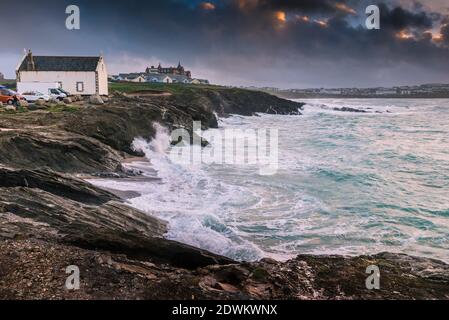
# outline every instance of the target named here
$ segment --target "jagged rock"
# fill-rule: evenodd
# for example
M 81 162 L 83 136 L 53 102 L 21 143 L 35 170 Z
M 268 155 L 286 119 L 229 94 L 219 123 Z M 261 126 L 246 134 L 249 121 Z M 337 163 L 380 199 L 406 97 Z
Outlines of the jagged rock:
M 44 106 L 46 103 L 46 101 L 42 99 L 39 99 L 35 101 L 34 104 L 38 106 Z
M 362 109 L 353 108 L 349 107 L 345 107 L 339 108 L 336 107 L 332 109 L 335 111 L 348 112 L 363 113 L 367 113 L 367 111 Z
M 16 107 L 12 105 L 7 105 L 5 108 L 6 111 L 16 111 Z
M 100 172 L 113 172 L 121 169 L 121 157 L 119 153 L 95 139 L 61 130 L 53 129 L 44 130 L 36 129 L 24 129 L 22 128 L 5 131 L 0 131 L 0 149 L 9 151 L 0 153 L 0 163 L 4 165 L 25 168 L 30 168 L 35 169 L 45 166 L 61 172 L 91 173 Z
M 63 101 L 65 104 L 69 104 L 72 103 L 72 99 L 68 97 L 67 97 L 63 99 Z
M 371 256 L 353 257 L 317 256 L 303 255 L 285 262 L 270 263 L 260 262 L 239 264 L 247 271 L 241 274 L 238 281 L 232 279 L 224 280 L 219 274 L 235 274 L 237 264 L 205 266 L 195 270 L 176 267 L 143 257 L 136 259 L 112 252 L 99 252 L 65 244 L 34 238 L 20 239 L 12 233 L 5 233 L 0 245 L 0 298 L 5 299 L 172 299 L 180 300 L 199 299 L 241 300 L 239 299 L 265 300 L 306 299 L 317 300 L 340 299 L 448 299 L 449 295 L 447 277 L 449 273 L 448 265 L 434 260 L 417 258 L 402 255 L 385 253 Z M 66 277 L 65 268 L 74 261 L 81 271 L 83 282 L 80 290 L 70 291 L 64 288 Z M 379 290 L 368 290 L 365 285 L 366 277 L 365 268 L 372 264 L 378 265 L 381 271 L 381 285 Z M 262 279 L 255 279 L 250 276 L 258 269 L 265 269 L 268 275 Z M 29 278 L 34 282 L 28 286 Z
M 68 198 L 72 200 L 90 204 L 95 204 L 99 205 L 114 200 L 119 200 L 115 195 L 91 185 L 81 180 L 49 170 L 40 170 L 14 169 L 2 166 L 0 166 L 0 188 L 5 188 L 24 187 L 34 189 L 39 189 L 59 196 Z
M 305 104 L 282 99 L 272 95 L 262 92 L 237 89 L 203 89 L 198 95 L 204 105 L 208 107 L 211 111 L 215 112 L 220 116 L 226 116 L 230 114 L 237 114 L 246 116 L 250 116 L 256 113 L 263 113 L 285 115 L 301 115 L 300 111 Z
M 29 104 L 26 100 L 19 100 L 17 103 L 18 108 L 19 107 L 26 108 L 30 105 Z
M 104 102 L 100 96 L 98 95 L 91 95 L 89 99 L 89 103 L 95 105 L 103 105 L 104 103 Z
M 163 235 L 166 231 L 166 223 L 158 219 L 123 204 L 116 196 L 77 179 L 46 170 L 18 170 L 2 167 L 0 171 L 0 224 L 2 232 L 14 233 L 22 237 L 32 237 L 49 241 L 56 241 L 87 249 L 98 249 L 123 254 L 136 259 L 151 260 L 162 262 L 168 262 L 173 265 L 188 268 L 195 268 L 218 263 L 233 263 L 232 260 L 173 241 L 162 239 Z

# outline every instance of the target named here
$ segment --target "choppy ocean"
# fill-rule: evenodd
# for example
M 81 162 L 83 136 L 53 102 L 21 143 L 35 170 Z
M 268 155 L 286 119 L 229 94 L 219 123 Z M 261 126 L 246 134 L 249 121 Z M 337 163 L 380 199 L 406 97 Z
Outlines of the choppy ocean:
M 240 260 L 253 260 L 266 256 L 284 259 L 300 254 L 370 254 L 386 251 L 429 257 L 449 261 L 449 100 L 353 99 L 349 100 L 324 99 L 320 100 L 307 100 L 303 116 L 285 116 L 263 115 L 259 117 L 247 117 L 235 116 L 220 120 L 220 129 L 279 128 L 279 171 L 273 176 L 262 176 L 254 166 L 205 164 L 183 165 L 173 163 L 165 153 L 169 142 L 163 134 L 150 143 L 137 138 L 135 146 L 145 151 L 150 162 L 135 162 L 129 166 L 143 170 L 145 175 L 159 177 L 160 181 L 136 182 L 122 180 L 93 180 L 96 185 L 123 190 L 137 191 L 142 195 L 128 200 L 132 206 L 169 221 L 167 237 Z M 369 113 L 342 112 L 333 110 L 342 107 L 363 109 Z

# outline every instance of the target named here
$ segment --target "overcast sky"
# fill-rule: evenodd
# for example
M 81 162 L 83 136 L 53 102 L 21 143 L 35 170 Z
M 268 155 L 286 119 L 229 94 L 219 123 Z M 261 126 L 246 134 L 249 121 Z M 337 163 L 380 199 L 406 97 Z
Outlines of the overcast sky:
M 105 0 L 72 0 L 10 1 L 0 0 L 1 7 L 18 14 L 1 14 L 0 29 L 3 35 L 0 47 L 0 71 L 11 79 L 25 48 L 31 48 L 35 55 L 97 55 L 103 52 L 110 73 L 144 71 L 145 67 L 158 64 L 177 65 L 179 59 L 197 77 L 210 79 L 213 83 L 239 85 L 274 86 L 286 88 L 327 87 L 353 87 L 385 86 L 439 82 L 449 82 L 449 0 L 403 0 L 381 1 L 349 0 L 217 0 L 202 1 L 190 0 L 115 1 Z M 370 4 L 378 4 L 381 10 L 381 30 L 368 30 L 364 27 L 365 9 Z M 81 30 L 70 31 L 65 28 L 65 7 L 70 4 L 79 5 L 81 12 Z

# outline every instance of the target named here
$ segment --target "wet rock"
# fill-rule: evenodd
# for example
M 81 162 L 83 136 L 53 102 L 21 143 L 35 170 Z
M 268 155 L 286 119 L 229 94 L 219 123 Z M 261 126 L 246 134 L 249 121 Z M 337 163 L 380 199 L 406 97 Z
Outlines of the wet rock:
M 45 105 L 46 101 L 42 99 L 39 99 L 35 101 L 34 104 L 38 106 L 42 106 Z
M 208 109 L 216 113 L 220 116 L 226 116 L 230 114 L 235 114 L 247 116 L 253 115 L 256 113 L 263 113 L 283 115 L 300 115 L 304 104 L 282 99 L 272 95 L 262 92 L 237 89 L 204 89 L 198 93 L 199 99 Z
M 4 233 L 15 233 L 22 238 L 32 237 L 49 241 L 63 243 L 90 250 L 102 250 L 125 255 L 137 259 L 167 263 L 186 268 L 196 268 L 214 264 L 227 263 L 233 263 L 232 260 L 186 245 L 163 238 L 167 223 L 123 204 L 119 198 L 108 192 L 102 190 L 82 181 L 50 171 L 42 170 L 18 170 L 7 168 L 0 168 L 0 230 Z
M 98 95 L 91 95 L 89 99 L 89 103 L 95 105 L 103 105 L 104 103 L 104 102 L 100 96 Z
M 346 107 L 338 108 L 337 107 L 332 109 L 335 111 L 348 112 L 363 113 L 367 113 L 367 111 L 362 109 L 358 109 L 349 107 Z
M 4 165 L 23 168 L 37 168 L 45 166 L 57 171 L 66 172 L 87 173 L 107 171 L 110 172 L 121 170 L 121 157 L 118 152 L 96 140 L 88 137 L 57 129 L 46 130 L 32 129 L 28 130 L 16 129 L 17 130 L 0 131 L 0 149 L 9 151 L 0 153 L 0 163 Z
M 26 100 L 19 100 L 17 103 L 18 108 L 19 107 L 26 108 L 30 105 L 29 104 Z
M 54 172 L 50 170 L 26 170 L 28 169 L 20 170 L 0 166 L 0 188 L 7 188 L 24 187 L 34 189 L 39 189 L 52 194 L 88 204 L 95 204 L 99 205 L 114 200 L 119 200 L 113 194 L 93 186 L 75 178 Z

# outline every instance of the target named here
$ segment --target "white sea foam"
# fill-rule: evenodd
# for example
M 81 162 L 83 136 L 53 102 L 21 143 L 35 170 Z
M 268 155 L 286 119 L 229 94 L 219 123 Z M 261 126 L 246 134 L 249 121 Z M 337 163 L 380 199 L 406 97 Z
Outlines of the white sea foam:
M 132 146 L 144 152 L 149 161 L 132 164 L 149 176 L 154 176 L 156 170 L 159 181 L 142 183 L 99 180 L 94 183 L 119 189 L 138 191 L 142 195 L 130 200 L 131 205 L 167 220 L 170 226 L 167 237 L 240 260 L 254 260 L 266 255 L 284 259 L 300 253 L 325 254 L 369 254 L 383 251 L 400 252 L 431 257 L 449 261 L 449 211 L 446 194 L 449 187 L 449 130 L 446 112 L 449 107 L 449 100 L 399 100 L 395 99 L 349 100 L 308 100 L 302 117 L 265 115 L 258 117 L 246 117 L 236 116 L 220 120 L 220 128 L 279 128 L 279 170 L 275 176 L 260 176 L 248 166 L 181 164 L 171 162 L 167 155 L 170 148 L 167 130 L 158 126 L 156 138 L 149 142 L 137 137 Z M 393 112 L 369 115 L 329 110 L 346 106 L 374 111 L 388 110 Z
M 157 170 L 157 175 L 161 179 L 160 183 L 152 183 L 143 185 L 138 188 L 142 194 L 141 196 L 130 200 L 131 204 L 137 208 L 160 217 L 169 222 L 168 238 L 202 248 L 223 255 L 229 256 L 237 259 L 254 260 L 264 256 L 263 252 L 255 245 L 239 236 L 232 227 L 226 225 L 217 214 L 224 210 L 224 206 L 227 202 L 231 202 L 242 195 L 238 188 L 213 179 L 204 172 L 200 165 L 179 164 L 171 162 L 168 153 L 170 146 L 170 141 L 167 129 L 157 125 L 157 133 L 155 138 L 150 142 L 140 138 L 136 138 L 133 143 L 133 148 L 137 151 L 142 151 L 150 161 L 152 169 Z

